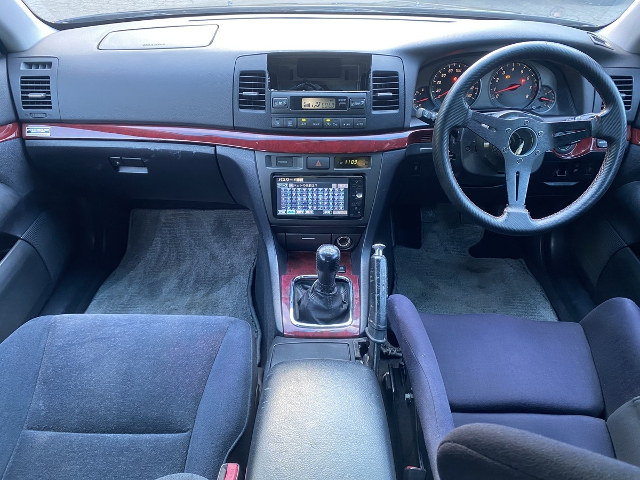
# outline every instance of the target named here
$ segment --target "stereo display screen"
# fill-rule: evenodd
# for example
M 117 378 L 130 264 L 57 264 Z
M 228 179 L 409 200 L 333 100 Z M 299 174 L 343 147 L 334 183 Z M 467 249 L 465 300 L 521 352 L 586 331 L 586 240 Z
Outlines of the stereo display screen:
M 320 217 L 324 216 L 341 217 L 347 217 L 349 210 L 349 178 L 329 177 L 290 177 L 278 176 L 274 178 L 275 192 L 274 190 L 276 216 L 313 216 Z

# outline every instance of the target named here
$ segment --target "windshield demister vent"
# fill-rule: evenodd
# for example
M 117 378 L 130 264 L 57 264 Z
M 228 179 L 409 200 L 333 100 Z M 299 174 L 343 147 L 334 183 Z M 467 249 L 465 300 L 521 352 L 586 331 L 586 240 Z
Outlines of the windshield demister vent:
M 21 102 L 23 110 L 52 110 L 51 81 L 50 76 L 21 76 L 20 81 Z
M 588 33 L 588 34 L 594 44 L 608 49 L 613 50 L 613 48 L 609 42 L 603 38 L 593 33 L 589 32 Z
M 266 73 L 263 71 L 242 71 L 239 76 L 238 103 L 239 109 L 246 110 L 266 110 Z
M 631 110 L 633 97 L 633 76 L 611 76 L 611 77 L 619 92 L 624 104 L 625 110 Z
M 397 72 L 377 71 L 372 72 L 372 110 L 398 110 L 400 98 L 399 91 L 399 76 Z

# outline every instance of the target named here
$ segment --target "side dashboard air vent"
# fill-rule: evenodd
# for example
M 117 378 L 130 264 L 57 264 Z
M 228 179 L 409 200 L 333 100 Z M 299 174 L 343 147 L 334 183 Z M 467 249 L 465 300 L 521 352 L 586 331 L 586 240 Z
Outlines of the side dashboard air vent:
M 397 72 L 376 71 L 372 73 L 372 110 L 399 110 L 400 95 L 399 82 L 399 76 Z
M 611 77 L 619 92 L 623 102 L 625 110 L 631 110 L 633 97 L 633 76 L 611 76 Z M 604 108 L 604 101 L 602 104 L 602 108 Z
M 52 110 L 51 79 L 49 76 L 20 76 L 20 85 L 21 105 L 24 110 Z
M 238 91 L 239 109 L 246 110 L 266 110 L 266 73 L 263 71 L 242 71 L 239 76 L 239 87 Z

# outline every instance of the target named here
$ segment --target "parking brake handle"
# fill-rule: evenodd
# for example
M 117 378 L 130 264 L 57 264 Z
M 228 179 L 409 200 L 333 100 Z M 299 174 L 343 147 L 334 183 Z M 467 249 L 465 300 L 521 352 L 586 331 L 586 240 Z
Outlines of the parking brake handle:
M 366 334 L 370 341 L 370 345 L 369 364 L 377 376 L 381 345 L 387 340 L 387 315 L 386 306 L 388 294 L 388 278 L 387 261 L 383 253 L 385 245 L 381 244 L 373 244 L 373 253 L 370 260 L 369 291 L 369 309 L 368 324 L 366 328 Z

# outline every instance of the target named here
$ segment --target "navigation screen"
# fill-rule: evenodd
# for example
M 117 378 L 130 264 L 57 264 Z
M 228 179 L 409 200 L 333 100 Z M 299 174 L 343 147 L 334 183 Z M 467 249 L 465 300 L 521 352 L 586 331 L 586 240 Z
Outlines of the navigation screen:
M 348 216 L 348 195 L 349 187 L 347 178 L 313 177 L 275 177 L 276 215 L 281 216 Z

